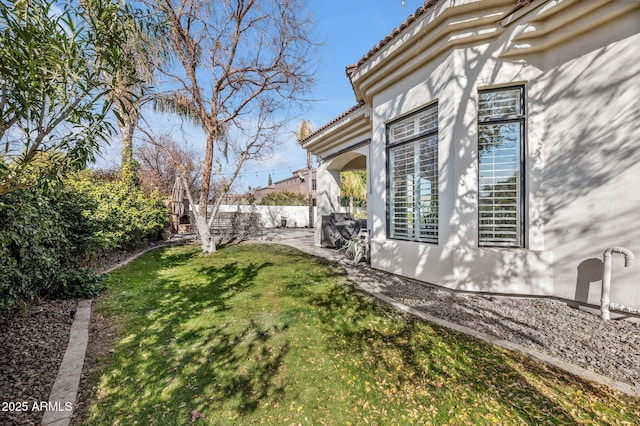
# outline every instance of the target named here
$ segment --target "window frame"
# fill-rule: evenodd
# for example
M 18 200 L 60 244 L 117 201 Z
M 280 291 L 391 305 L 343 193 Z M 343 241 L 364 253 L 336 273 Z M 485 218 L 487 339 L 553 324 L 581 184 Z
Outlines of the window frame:
M 397 118 L 387 123 L 385 127 L 386 149 L 386 235 L 387 239 L 418 242 L 420 243 L 437 245 L 439 244 L 440 224 L 440 213 L 439 204 L 440 200 L 439 187 L 440 172 L 439 167 L 439 105 L 436 99 L 417 110 Z M 413 145 L 415 150 L 416 144 L 419 151 L 421 141 L 424 141 L 435 137 L 435 172 L 436 192 L 437 196 L 436 203 L 435 238 L 423 237 L 420 236 L 420 227 L 414 228 L 413 237 L 406 237 L 393 234 L 392 221 L 392 173 L 391 153 L 393 149 L 406 145 Z M 392 141 L 390 134 L 391 130 L 394 125 L 411 119 L 429 110 L 430 109 L 435 109 L 435 128 L 421 133 L 419 132 L 398 141 Z M 419 200 L 420 194 L 418 191 L 414 196 L 413 203 L 413 213 L 420 212 Z M 418 158 L 416 163 L 420 164 L 420 158 Z M 416 160 L 414 156 L 414 165 Z
M 477 198 L 478 212 L 477 216 L 478 222 L 477 239 L 478 237 L 478 247 L 497 248 L 526 248 L 527 244 L 526 231 L 526 149 L 527 145 L 526 140 L 526 123 L 527 119 L 526 100 L 526 88 L 524 84 L 518 84 L 516 85 L 504 86 L 478 90 L 477 111 L 477 141 L 476 146 L 478 155 L 477 160 L 478 194 Z M 485 125 L 491 125 L 510 124 L 515 123 L 519 125 L 520 138 L 519 139 L 519 157 L 517 163 L 519 170 L 519 179 L 516 181 L 519 185 L 519 199 L 517 200 L 519 210 L 517 220 L 519 221 L 517 241 L 515 244 L 509 244 L 494 242 L 482 242 L 481 237 L 481 214 L 480 205 L 481 195 L 480 139 L 480 126 Z M 486 93 L 490 93 L 510 91 L 519 90 L 519 104 L 520 112 L 515 114 L 507 114 L 489 117 L 480 117 L 480 96 Z

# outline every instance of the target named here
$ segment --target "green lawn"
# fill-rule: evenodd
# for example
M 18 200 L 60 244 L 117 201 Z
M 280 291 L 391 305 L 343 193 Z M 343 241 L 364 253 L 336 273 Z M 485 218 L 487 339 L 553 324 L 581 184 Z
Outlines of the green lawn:
M 242 245 L 225 248 L 212 255 L 203 257 L 196 246 L 173 247 L 150 252 L 111 274 L 107 282 L 109 289 L 94 309 L 109 321 L 117 324 L 122 336 L 98 378 L 97 401 L 90 409 L 86 424 L 248 424 L 496 424 L 640 424 L 640 401 L 554 370 L 516 354 L 483 343 L 472 338 L 398 314 L 354 289 L 339 270 L 323 261 L 284 246 Z

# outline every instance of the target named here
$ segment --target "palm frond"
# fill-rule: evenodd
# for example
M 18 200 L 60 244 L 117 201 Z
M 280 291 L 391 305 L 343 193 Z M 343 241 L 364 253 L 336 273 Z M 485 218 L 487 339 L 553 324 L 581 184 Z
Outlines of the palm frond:
M 303 119 L 301 119 L 299 123 L 297 132 L 296 133 L 296 138 L 299 143 L 309 137 L 312 133 L 312 129 L 311 122 L 307 120 Z
M 192 99 L 180 92 L 171 92 L 173 93 L 162 94 L 158 94 L 154 96 L 152 104 L 155 112 L 170 114 L 176 114 L 185 119 L 186 119 L 196 126 L 203 127 L 204 123 L 198 114 L 198 111 Z

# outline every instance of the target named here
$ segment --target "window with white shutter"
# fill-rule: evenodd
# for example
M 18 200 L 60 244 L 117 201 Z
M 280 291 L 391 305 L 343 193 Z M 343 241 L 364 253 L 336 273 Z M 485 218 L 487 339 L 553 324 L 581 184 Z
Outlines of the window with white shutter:
M 437 104 L 433 104 L 423 110 L 389 124 L 387 128 L 389 196 L 388 213 L 388 234 L 390 238 L 438 243 L 438 113 Z
M 523 166 L 525 111 L 524 104 L 524 88 L 520 86 L 479 92 L 478 115 L 479 203 L 479 245 L 487 247 L 524 247 L 523 209 L 523 189 L 524 185 Z

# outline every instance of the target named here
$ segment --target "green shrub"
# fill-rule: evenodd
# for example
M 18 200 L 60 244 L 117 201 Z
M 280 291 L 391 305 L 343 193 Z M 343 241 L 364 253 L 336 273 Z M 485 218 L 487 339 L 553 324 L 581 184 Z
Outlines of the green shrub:
M 83 212 L 93 207 L 91 200 L 81 194 L 68 189 L 48 192 L 33 188 L 28 190 L 11 192 L 0 197 L 0 311 L 4 311 L 20 300 L 29 301 L 39 295 L 51 293 L 53 289 L 59 286 L 62 275 L 87 263 L 102 250 L 100 242 L 94 235 L 97 231 L 96 224 L 88 219 Z
M 88 267 L 98 257 L 108 251 L 118 248 L 129 248 L 145 240 L 151 233 L 159 231 L 167 222 L 167 210 L 158 192 L 146 196 L 140 189 L 129 186 L 120 181 L 105 182 L 89 172 L 84 172 L 54 190 L 47 191 L 37 188 L 16 191 L 0 196 L 0 316 L 20 301 L 31 301 L 40 296 L 55 298 L 90 297 L 102 290 L 101 279 L 94 277 Z
M 70 185 L 93 201 L 97 207 L 89 213 L 91 220 L 97 223 L 99 230 L 96 235 L 101 241 L 105 249 L 128 248 L 134 247 L 142 242 L 150 235 L 159 231 L 166 225 L 168 218 L 168 211 L 159 192 L 155 191 L 149 194 L 120 180 L 108 181 L 100 180 L 90 172 L 86 171 L 70 182 Z
M 264 196 L 258 204 L 263 205 L 286 206 L 302 206 L 307 205 L 308 201 L 306 196 L 302 194 L 289 191 L 282 191 L 280 192 L 273 192 L 268 194 Z
M 67 272 L 61 275 L 56 287 L 52 288 L 47 296 L 66 299 L 73 298 L 91 298 L 101 293 L 106 288 L 103 282 L 107 275 L 101 275 L 97 276 L 88 268 L 81 269 Z

